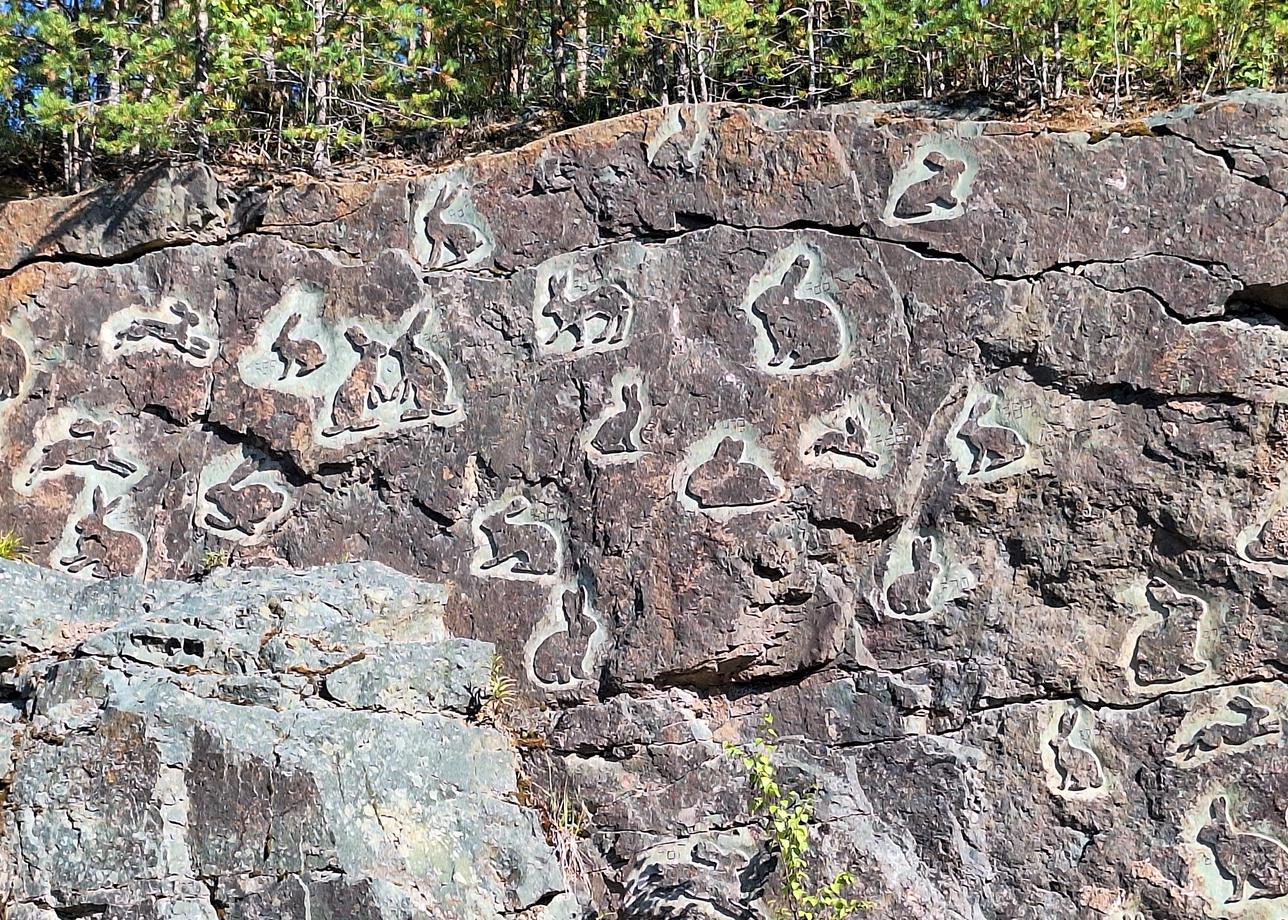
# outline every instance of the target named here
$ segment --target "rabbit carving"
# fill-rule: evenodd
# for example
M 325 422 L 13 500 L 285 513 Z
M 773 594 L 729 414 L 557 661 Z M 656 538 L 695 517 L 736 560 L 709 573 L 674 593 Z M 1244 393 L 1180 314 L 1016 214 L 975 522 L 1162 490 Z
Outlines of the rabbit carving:
M 727 437 L 721 441 L 712 457 L 692 471 L 685 490 L 701 507 L 711 508 L 755 506 L 772 502 L 779 496 L 779 491 L 763 468 L 754 463 L 742 461 L 743 442 L 734 437 Z
M 1221 874 L 1232 883 L 1232 891 L 1225 903 L 1230 904 L 1247 900 L 1275 898 L 1288 896 L 1288 847 L 1259 835 L 1237 831 L 1231 823 L 1226 796 L 1219 796 L 1211 802 L 1209 810 L 1210 819 L 1197 833 L 1197 842 L 1210 850 Z
M 877 469 L 880 463 L 880 456 L 868 448 L 868 434 L 860 419 L 847 415 L 840 429 L 830 429 L 821 434 L 809 447 L 809 454 L 815 457 L 831 454 L 856 460 L 866 467 L 873 470 Z
M 572 680 L 590 677 L 583 671 L 582 662 L 597 626 L 596 622 L 587 614 L 589 602 L 588 592 L 582 585 L 563 588 L 561 602 L 566 629 L 545 639 L 535 652 L 533 665 L 534 671 L 541 680 L 551 684 L 569 684 Z
M 283 366 L 279 381 L 304 377 L 319 369 L 326 362 L 326 357 L 318 343 L 310 339 L 296 339 L 291 336 L 301 319 L 300 314 L 292 314 L 283 325 L 271 347 L 280 358 Z
M 101 487 L 95 487 L 92 498 L 92 510 L 76 523 L 77 544 L 75 554 L 60 558 L 59 563 L 69 572 L 75 574 L 89 568 L 96 577 L 131 574 L 136 570 L 144 552 L 144 547 L 139 537 L 133 533 L 112 529 L 105 519 L 119 507 L 124 495 L 106 503 Z
M 791 370 L 805 368 L 838 358 L 841 350 L 840 334 L 835 318 L 827 307 L 819 301 L 802 297 L 798 294 L 807 277 L 811 263 L 803 254 L 795 259 L 779 283 L 769 288 L 757 297 L 751 311 L 762 326 L 772 345 L 773 353 L 768 361 L 768 368 Z
M 1100 762 L 1095 754 L 1074 744 L 1072 737 L 1078 723 L 1078 709 L 1069 707 L 1060 717 L 1057 735 L 1049 743 L 1060 780 L 1059 787 L 1062 791 L 1081 792 L 1100 788 L 1103 784 L 1103 774 Z
M 1196 650 L 1201 620 L 1207 606 L 1200 599 L 1181 593 L 1159 578 L 1152 578 L 1146 589 L 1148 601 L 1162 619 L 1141 633 L 1136 642 L 1131 664 L 1138 684 L 1145 685 L 1176 683 L 1207 670 L 1208 664 L 1197 657 Z
M 1223 747 L 1238 747 L 1258 738 L 1281 731 L 1274 721 L 1266 722 L 1271 713 L 1269 709 L 1256 704 L 1242 696 L 1236 696 L 1227 703 L 1227 709 L 1242 716 L 1243 721 L 1237 724 L 1217 722 L 1201 729 L 1185 744 L 1179 747 L 1177 752 L 1187 761 L 1193 759 L 1198 753 L 1209 753 Z
M 0 400 L 9 400 L 17 397 L 27 370 L 27 360 L 23 348 L 13 339 L 0 335 Z
M 199 360 L 209 356 L 211 343 L 207 338 L 192 335 L 192 330 L 201 323 L 199 315 L 186 304 L 175 300 L 168 307 L 168 312 L 176 318 L 173 322 L 151 317 L 142 317 L 132 320 L 117 336 L 118 343 L 142 341 L 147 338 L 153 338 Z
M 991 400 L 981 399 L 973 405 L 957 436 L 968 447 L 971 457 L 968 475 L 977 475 L 1007 466 L 1023 458 L 1026 449 L 1024 442 L 1014 430 L 1001 425 L 985 423 L 983 419 L 990 407 Z
M 905 617 L 912 617 L 928 612 L 931 608 L 931 600 L 934 589 L 942 571 L 941 566 L 933 559 L 934 541 L 932 536 L 914 536 L 911 545 L 911 571 L 897 576 L 887 588 L 887 602 L 892 612 Z
M 450 268 L 466 262 L 481 243 L 481 237 L 474 228 L 448 220 L 444 214 L 460 196 L 460 189 L 449 192 L 448 186 L 443 186 L 436 193 L 434 202 L 429 209 L 424 221 L 426 236 L 431 246 L 427 264 L 430 269 Z
M 958 160 L 951 159 L 939 152 L 932 152 L 923 159 L 923 165 L 931 174 L 908 187 L 899 198 L 894 210 L 894 216 L 901 220 L 911 220 L 931 216 L 938 212 L 951 210 L 960 203 L 954 190 L 965 169 L 965 164 Z
M 412 422 L 434 417 L 450 416 L 457 408 L 446 403 L 451 386 L 445 366 L 439 357 L 427 347 L 423 347 L 416 339 L 423 334 L 428 323 L 429 313 L 423 313 L 394 344 L 388 351 L 399 367 L 400 380 L 391 398 L 404 406 L 400 416 L 401 422 Z
M 631 314 L 630 301 L 624 291 L 612 284 L 603 284 L 576 297 L 568 297 L 565 287 L 566 278 L 552 275 L 548 282 L 548 297 L 541 314 L 550 321 L 553 327 L 542 343 L 546 347 L 552 346 L 564 332 L 570 333 L 574 340 L 572 352 L 595 346 L 608 346 L 620 344 L 624 340 Z M 591 326 L 598 327 L 592 334 Z
M 631 452 L 640 450 L 640 445 L 635 442 L 635 430 L 639 422 L 643 409 L 641 399 L 641 385 L 637 383 L 629 383 L 622 387 L 621 396 L 624 408 L 620 411 L 604 420 L 592 440 L 592 445 L 596 450 L 605 455 Z
M 546 526 L 537 522 L 520 520 L 531 506 L 526 499 L 516 496 L 497 514 L 491 517 L 492 526 L 482 528 L 492 551 L 491 558 L 480 564 L 479 569 L 485 572 L 495 569 L 507 562 L 514 562 L 508 571 L 512 574 L 541 576 L 555 574 L 559 569 L 558 544 L 554 536 Z
M 115 421 L 107 420 L 97 423 L 90 419 L 80 417 L 68 427 L 68 436 L 46 446 L 43 450 L 40 458 L 28 479 L 28 486 L 32 485 L 38 472 L 54 472 L 66 466 L 90 466 L 126 479 L 138 470 L 135 465 L 118 457 L 114 452 L 111 437 L 119 428 Z
M 360 327 L 352 326 L 345 331 L 346 338 L 359 356 L 358 362 L 335 394 L 332 412 L 332 425 L 322 431 L 323 437 L 334 437 L 345 432 L 361 432 L 379 427 L 379 420 L 369 415 L 368 411 L 386 400 L 379 387 L 379 371 L 380 361 L 387 353 L 387 348 L 383 343 L 370 339 Z
M 240 531 L 248 536 L 254 536 L 258 527 L 283 507 L 287 496 L 261 483 L 244 484 L 246 479 L 255 473 L 255 465 L 252 459 L 247 458 L 242 461 L 229 478 L 208 488 L 204 494 L 205 500 L 215 506 L 218 511 L 218 517 L 208 513 L 205 520 L 208 526 L 216 530 L 227 532 Z

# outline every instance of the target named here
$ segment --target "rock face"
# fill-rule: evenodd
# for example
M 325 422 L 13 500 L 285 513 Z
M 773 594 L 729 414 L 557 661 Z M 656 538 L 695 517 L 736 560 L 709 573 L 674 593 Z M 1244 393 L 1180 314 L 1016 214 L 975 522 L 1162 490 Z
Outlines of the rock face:
M 491 645 L 449 637 L 442 623 L 442 590 L 367 562 L 299 573 L 227 571 L 199 585 L 114 579 L 92 587 L 15 563 L 0 563 L 0 625 L 8 702 L 0 714 L 0 753 L 7 776 L 3 839 L 5 916 L 27 920 L 96 916 L 128 918 L 281 918 L 572 917 L 567 885 L 531 810 L 519 807 L 515 754 L 503 733 L 468 721 L 489 681 Z
M 451 634 L 494 643 L 523 700 L 513 718 L 540 753 L 530 768 L 589 816 L 574 836 L 580 900 L 606 917 L 755 917 L 776 881 L 736 766 L 720 750 L 775 714 L 786 780 L 819 789 L 818 871 L 852 870 L 881 918 L 1283 918 L 1288 910 L 1288 180 L 1288 99 L 1248 93 L 1106 137 L 911 117 L 863 106 L 790 114 L 742 106 L 672 107 L 581 129 L 413 180 L 233 192 L 198 168 L 147 176 L 130 193 L 5 206 L 0 282 L 0 528 L 17 527 L 40 564 L 81 577 L 192 578 L 225 549 L 238 571 L 209 583 L 271 592 L 239 568 L 372 559 L 420 579 Z M 301 898 L 334 916 L 490 915 L 550 906 L 564 886 L 500 791 L 513 781 L 503 743 L 462 724 L 478 647 L 404 635 L 320 678 L 363 644 L 364 613 L 320 590 L 333 658 L 275 670 L 270 614 L 235 623 L 238 601 L 211 599 L 208 619 L 135 635 L 116 599 L 107 631 L 50 647 L 49 631 L 94 609 L 96 587 L 13 627 L 46 676 L 15 695 L 23 751 L 6 803 L 12 884 L 22 911 L 54 910 L 63 892 L 111 892 L 152 905 L 223 900 L 231 916 L 302 916 Z M 457 783 L 498 856 L 485 882 L 454 875 L 390 815 L 431 811 L 416 775 Z M 113 582 L 106 598 L 203 596 L 210 589 Z M 75 810 L 89 804 L 120 819 L 86 824 Z

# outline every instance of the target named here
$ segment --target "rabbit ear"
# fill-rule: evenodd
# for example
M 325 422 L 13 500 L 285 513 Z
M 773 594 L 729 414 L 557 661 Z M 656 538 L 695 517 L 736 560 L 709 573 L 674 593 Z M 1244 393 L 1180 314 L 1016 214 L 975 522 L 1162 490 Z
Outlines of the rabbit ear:
M 1209 810 L 1210 816 L 1215 820 L 1223 824 L 1228 824 L 1228 816 L 1227 803 L 1224 796 L 1218 796 L 1212 800 Z
M 125 496 L 118 496 L 106 505 L 104 509 L 104 514 L 108 514 L 115 510 L 121 503 L 124 497 Z
M 92 498 L 92 511 L 96 514 L 102 514 L 104 511 L 104 495 L 101 487 L 95 486 Z

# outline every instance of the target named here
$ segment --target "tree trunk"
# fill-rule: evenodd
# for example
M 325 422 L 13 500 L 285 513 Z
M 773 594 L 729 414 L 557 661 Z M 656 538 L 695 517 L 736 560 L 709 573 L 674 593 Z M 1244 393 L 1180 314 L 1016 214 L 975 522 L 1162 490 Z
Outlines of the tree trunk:
M 204 160 L 209 154 L 209 141 L 205 119 L 206 97 L 209 90 L 209 16 L 207 0 L 194 0 L 194 66 L 193 81 L 196 100 L 193 114 L 198 156 Z
M 576 85 L 576 98 L 578 102 L 585 100 L 588 84 L 589 42 L 587 0 L 575 0 L 575 16 L 576 42 L 575 57 Z
M 313 123 L 318 132 L 313 145 L 310 168 L 315 175 L 321 175 L 330 168 L 328 96 L 330 90 L 327 73 L 322 61 L 322 51 L 326 43 L 326 0 L 313 0 L 313 31 L 312 40 L 316 69 L 313 74 L 310 90 L 313 101 Z

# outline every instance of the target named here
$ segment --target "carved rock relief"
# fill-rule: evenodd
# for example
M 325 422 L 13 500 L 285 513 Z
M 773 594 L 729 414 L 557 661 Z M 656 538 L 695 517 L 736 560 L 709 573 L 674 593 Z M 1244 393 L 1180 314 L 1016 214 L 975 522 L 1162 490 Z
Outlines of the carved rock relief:
M 325 292 L 314 284 L 297 282 L 289 286 L 262 322 L 250 347 L 239 357 L 238 370 L 247 386 L 277 391 L 310 400 L 314 406 L 312 423 L 314 442 L 323 447 L 344 447 L 368 438 L 425 425 L 449 428 L 464 419 L 464 408 L 448 366 L 431 341 L 434 312 L 426 305 L 410 308 L 394 323 L 368 317 L 328 318 L 323 315 Z
M 1288 475 L 1281 476 L 1282 483 L 1277 491 L 1272 494 L 1259 514 L 1236 536 L 1235 545 L 1236 554 L 1245 561 L 1273 575 L 1282 577 L 1288 574 Z
M 1189 689 L 1201 685 L 1210 667 L 1208 640 L 1213 631 L 1212 621 L 1217 615 L 1208 600 L 1181 590 L 1158 576 L 1133 585 L 1120 595 L 1120 599 L 1137 613 L 1137 619 L 1128 632 L 1119 659 L 1131 690 L 1136 693 L 1155 693 L 1165 690 Z
M 1031 445 L 1036 440 L 1037 418 L 1032 401 L 1007 400 L 976 384 L 970 384 L 961 410 L 949 430 L 947 443 L 949 456 L 956 467 L 959 481 L 991 481 L 1019 473 L 1034 466 L 1036 457 Z
M 610 401 L 581 435 L 581 445 L 590 461 L 598 465 L 610 465 L 633 462 L 645 454 L 643 433 L 651 414 L 647 384 L 639 368 L 630 367 L 614 375 L 609 385 Z
M 28 321 L 15 309 L 6 324 L 0 326 L 0 427 L 4 424 L 9 412 L 28 392 L 37 367 L 34 337 Z
M 49 556 L 51 566 L 81 577 L 102 578 L 114 576 L 142 576 L 147 560 L 147 540 L 133 517 L 133 505 L 130 493 L 123 491 L 110 498 L 104 487 L 87 483 L 75 500 L 62 537 Z
M 158 353 L 172 355 L 195 367 L 210 367 L 218 356 L 218 335 L 212 316 L 195 308 L 186 300 L 170 297 L 151 308 L 132 306 L 112 314 L 104 321 L 99 334 L 101 352 L 109 363 L 122 356 L 139 353 Z
M 70 405 L 44 417 L 35 428 L 33 445 L 13 474 L 12 485 L 17 494 L 33 496 L 43 482 L 69 476 L 79 477 L 88 485 L 102 485 L 112 497 L 127 490 L 147 474 L 140 452 L 125 436 L 112 413 Z
M 195 524 L 221 540 L 247 546 L 259 545 L 288 516 L 294 504 L 293 489 L 282 470 L 267 459 L 243 447 L 236 447 L 211 457 L 201 472 L 198 482 L 194 520 Z
M 755 428 L 736 421 L 718 423 L 707 435 L 690 445 L 675 473 L 674 486 L 680 504 L 687 510 L 721 520 L 759 511 L 782 500 L 787 494 L 786 485 L 776 472 L 772 455 L 758 444 L 759 433 Z
M 1106 770 L 1094 743 L 1095 712 L 1087 707 L 1074 703 L 1056 705 L 1048 723 L 1040 734 L 1041 757 L 1049 790 L 1060 797 L 1078 800 L 1093 799 L 1106 793 Z
M 757 368 L 767 373 L 784 376 L 827 372 L 843 364 L 851 352 L 852 342 L 849 326 L 834 297 L 835 283 L 825 267 L 821 253 L 807 243 L 797 242 L 772 255 L 761 270 L 752 278 L 740 307 L 752 327 L 754 336 L 753 357 Z
M 1260 747 L 1279 745 L 1283 743 L 1288 722 L 1288 692 L 1277 686 L 1267 687 L 1248 686 L 1239 688 L 1229 688 L 1206 695 L 1182 721 L 1177 729 L 1170 761 L 1181 768 L 1191 769 L 1222 758 Z
M 1254 920 L 1279 920 L 1288 910 L 1288 832 L 1283 814 L 1276 814 L 1263 821 L 1250 821 L 1241 814 L 1239 794 L 1230 790 L 1218 790 L 1202 797 L 1184 822 L 1181 833 L 1184 840 L 1191 841 L 1185 848 L 1189 857 L 1191 874 L 1215 916 L 1250 918 Z
M 895 538 L 888 553 L 875 606 L 891 617 L 913 620 L 927 619 L 940 612 L 950 603 L 964 596 L 976 585 L 977 579 L 970 569 L 953 558 L 943 536 L 929 528 L 903 528 Z
M 533 318 L 537 346 L 540 353 L 575 357 L 620 349 L 628 344 L 636 313 L 635 300 L 620 279 L 643 263 L 644 251 L 637 243 L 615 249 L 611 262 L 587 267 L 578 264 L 576 254 L 557 256 L 543 262 L 536 270 Z
M 924 138 L 916 145 L 908 159 L 894 174 L 881 220 L 885 224 L 895 226 L 956 219 L 964 214 L 978 168 L 977 160 L 967 150 L 960 137 L 953 135 L 941 135 Z
M 474 515 L 471 525 L 474 538 L 474 548 L 470 570 L 475 576 L 551 583 L 558 583 L 562 572 L 565 546 L 564 539 L 558 528 L 538 515 L 531 500 L 513 489 L 482 507 Z
M 883 477 L 891 471 L 897 450 L 906 433 L 904 426 L 893 421 L 891 413 L 877 402 L 866 397 L 855 396 L 830 411 L 809 418 L 802 426 L 798 450 L 803 463 L 808 466 L 848 471 L 873 480 Z
M 595 609 L 592 589 L 587 579 L 579 579 L 575 582 L 557 584 L 551 590 L 545 612 L 534 628 L 525 647 L 525 664 L 529 677 L 534 684 L 549 690 L 569 690 L 584 682 L 595 680 L 596 666 L 607 640 L 607 633 L 602 619 Z
M 431 270 L 468 269 L 485 262 L 494 250 L 494 238 L 487 223 L 475 207 L 468 188 L 458 176 L 446 175 L 426 181 L 414 201 L 412 212 L 412 233 L 414 256 L 420 264 Z
M 698 105 L 673 105 L 663 109 L 661 121 L 645 140 L 645 156 L 648 166 L 656 168 L 670 168 L 681 174 L 691 175 L 696 173 L 704 153 L 712 140 L 709 108 Z

